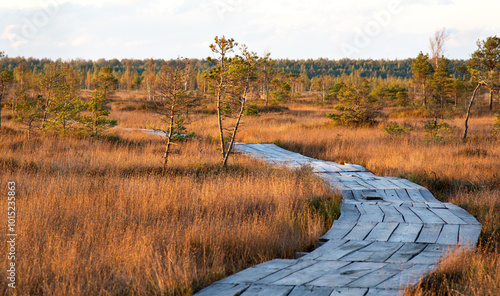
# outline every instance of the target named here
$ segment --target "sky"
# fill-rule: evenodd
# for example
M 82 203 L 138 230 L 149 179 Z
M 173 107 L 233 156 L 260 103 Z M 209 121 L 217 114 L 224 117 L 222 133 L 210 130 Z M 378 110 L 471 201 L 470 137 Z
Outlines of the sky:
M 100 0 L 18 0 L 0 2 L 0 50 L 12 58 L 17 56 L 58 59 L 121 59 L 125 58 L 144 59 L 148 58 L 167 59 L 180 57 L 193 58 L 205 58 L 212 55 L 209 46 L 216 36 L 232 37 L 237 42 L 262 55 L 269 52 L 272 58 L 307 59 L 325 58 L 338 60 L 343 58 L 360 59 L 403 59 L 416 57 L 420 51 L 429 53 L 429 39 L 435 31 L 444 28 L 448 34 L 444 55 L 452 59 L 467 59 L 477 47 L 476 42 L 489 36 L 500 35 L 500 23 L 498 19 L 500 1 L 484 0 L 305 0 Z

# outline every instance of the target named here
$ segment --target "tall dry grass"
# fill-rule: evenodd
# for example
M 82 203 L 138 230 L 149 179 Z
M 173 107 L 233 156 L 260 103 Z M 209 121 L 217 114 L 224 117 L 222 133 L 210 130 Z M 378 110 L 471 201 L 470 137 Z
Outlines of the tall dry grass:
M 200 140 L 177 144 L 167 172 L 163 174 L 161 156 L 163 142 L 160 138 L 141 133 L 116 130 L 112 140 L 93 141 L 45 136 L 27 142 L 23 134 L 5 128 L 0 135 L 0 183 L 4 188 L 9 181 L 17 182 L 18 234 L 17 288 L 14 293 L 6 287 L 7 258 L 1 257 L 1 294 L 24 295 L 188 295 L 216 280 L 249 266 L 278 257 L 288 258 L 314 244 L 331 221 L 321 209 L 323 204 L 339 202 L 327 188 L 307 170 L 293 171 L 266 167 L 262 163 L 243 157 L 234 156 L 231 167 L 224 171 L 219 170 L 219 156 L 210 141 Z M 1 223 L 0 240 L 5 241 L 6 225 Z

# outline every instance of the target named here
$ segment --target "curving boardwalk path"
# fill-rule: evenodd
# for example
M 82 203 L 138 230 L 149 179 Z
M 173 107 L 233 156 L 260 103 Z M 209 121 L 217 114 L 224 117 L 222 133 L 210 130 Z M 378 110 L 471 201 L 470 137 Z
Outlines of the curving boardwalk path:
M 260 264 L 223 279 L 200 291 L 197 296 L 215 295 L 268 296 L 303 296 L 354 295 L 358 296 L 380 295 L 401 295 L 406 286 L 415 284 L 427 273 L 433 270 L 449 249 L 460 247 L 472 248 L 476 244 L 481 228 L 480 223 L 465 210 L 453 204 L 440 202 L 425 188 L 407 180 L 395 177 L 378 177 L 361 166 L 349 164 L 342 165 L 334 162 L 317 160 L 281 148 L 273 144 L 238 144 L 234 147 L 238 152 L 263 160 L 270 164 L 290 167 L 311 166 L 314 172 L 342 194 L 341 216 L 321 239 L 322 245 L 313 251 L 298 259 L 277 259 Z

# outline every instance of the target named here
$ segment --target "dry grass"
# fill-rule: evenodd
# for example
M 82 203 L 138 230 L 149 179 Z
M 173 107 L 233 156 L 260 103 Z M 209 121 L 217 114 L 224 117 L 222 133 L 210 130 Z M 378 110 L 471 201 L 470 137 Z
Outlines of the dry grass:
M 216 121 L 212 115 L 189 114 L 188 132 L 194 131 L 200 137 L 195 141 L 176 145 L 168 174 L 161 175 L 161 139 L 140 133 L 131 133 L 119 129 L 113 132 L 125 141 L 92 143 L 79 140 L 53 139 L 38 140 L 28 143 L 19 135 L 3 134 L 0 146 L 1 185 L 12 179 L 19 182 L 22 223 L 19 232 L 23 234 L 23 268 L 19 276 L 20 294 L 166 294 L 189 295 L 195 289 L 247 266 L 277 257 L 288 257 L 312 244 L 325 229 L 326 216 L 318 211 L 318 198 L 311 202 L 313 195 L 329 200 L 330 192 L 307 172 L 293 172 L 268 168 L 255 161 L 236 156 L 230 160 L 231 168 L 221 173 L 217 165 L 220 156 L 215 149 Z M 402 176 L 426 186 L 440 199 L 458 204 L 477 216 L 483 227 L 479 250 L 465 255 L 453 256 L 446 260 L 430 278 L 412 292 L 418 295 L 497 295 L 500 270 L 498 263 L 500 212 L 500 152 L 499 137 L 493 137 L 493 115 L 471 119 L 468 142 L 461 141 L 462 119 L 446 120 L 452 126 L 442 141 L 437 141 L 424 131 L 425 119 L 413 118 L 391 118 L 374 127 L 352 128 L 332 126 L 326 117 L 324 107 L 295 103 L 275 112 L 264 113 L 258 117 L 245 117 L 238 140 L 242 142 L 274 142 L 284 147 L 316 158 L 360 164 L 379 175 Z M 117 108 L 111 113 L 121 127 L 161 128 L 159 117 L 140 111 L 125 111 Z M 388 135 L 383 128 L 389 122 L 406 123 L 414 128 L 408 135 Z M 134 100 L 123 96 L 115 101 Z
M 304 250 L 316 242 L 331 221 L 321 209 L 322 204 L 339 203 L 329 190 L 307 170 L 296 171 L 268 168 L 254 160 L 235 156 L 229 169 L 221 172 L 218 165 L 219 156 L 211 143 L 202 140 L 179 144 L 171 160 L 171 168 L 163 175 L 161 168 L 162 140 L 143 133 L 116 131 L 122 140 L 89 142 L 84 140 L 46 136 L 27 143 L 23 136 L 5 128 L 0 137 L 0 185 L 15 180 L 17 189 L 19 253 L 16 295 L 190 295 L 197 289 L 225 276 L 252 265 L 278 257 L 293 258 L 296 251 Z M 1 295 L 6 293 L 6 258 L 2 258 Z M 6 225 L 2 225 L 1 240 L 5 241 Z

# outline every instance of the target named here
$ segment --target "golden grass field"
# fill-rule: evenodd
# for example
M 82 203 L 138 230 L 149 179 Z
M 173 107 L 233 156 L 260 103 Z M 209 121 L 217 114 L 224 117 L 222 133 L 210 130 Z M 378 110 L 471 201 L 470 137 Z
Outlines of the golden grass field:
M 340 199 L 306 169 L 295 171 L 267 167 L 261 162 L 237 155 L 231 156 L 227 170 L 219 170 L 220 154 L 216 149 L 216 118 L 208 113 L 190 113 L 187 117 L 188 131 L 197 133 L 195 140 L 175 144 L 167 172 L 162 171 L 163 140 L 141 132 L 116 129 L 108 131 L 113 137 L 97 141 L 41 134 L 28 142 L 15 123 L 7 122 L 0 135 L 0 185 L 13 180 L 18 184 L 19 248 L 20 253 L 17 295 L 189 295 L 216 280 L 252 265 L 275 258 L 294 258 L 295 252 L 309 249 L 330 226 Z M 429 188 L 437 198 L 460 205 L 476 216 L 484 226 L 478 250 L 467 254 L 456 254 L 446 259 L 432 275 L 409 294 L 414 295 L 496 295 L 500 288 L 500 135 L 493 136 L 494 115 L 471 118 L 469 140 L 461 141 L 462 118 L 449 119 L 450 131 L 442 141 L 436 141 L 423 130 L 425 118 L 384 118 L 377 126 L 354 128 L 333 126 L 325 116 L 328 106 L 293 102 L 280 111 L 263 113 L 257 117 L 244 117 L 238 142 L 274 142 L 285 148 L 316 158 L 360 164 L 378 175 L 402 176 Z M 111 104 L 111 117 L 118 120 L 118 127 L 143 128 L 162 128 L 159 116 L 141 110 L 135 94 L 118 94 Z M 383 128 L 389 121 L 413 126 L 413 131 L 405 135 L 389 135 Z M 7 261 L 2 258 L 2 294 L 6 294 L 4 268 Z M 0 239 L 5 240 L 3 228 Z

